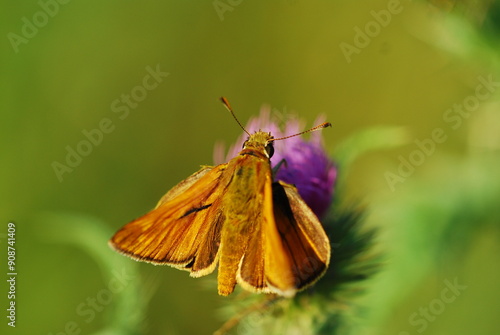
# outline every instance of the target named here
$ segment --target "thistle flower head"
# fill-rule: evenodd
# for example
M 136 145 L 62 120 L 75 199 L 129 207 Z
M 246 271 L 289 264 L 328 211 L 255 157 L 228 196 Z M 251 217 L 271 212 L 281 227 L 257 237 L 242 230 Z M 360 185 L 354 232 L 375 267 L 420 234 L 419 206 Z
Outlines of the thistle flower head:
M 301 196 L 318 217 L 322 218 L 326 213 L 331 203 L 333 195 L 333 188 L 337 172 L 335 165 L 328 157 L 323 147 L 321 131 L 311 133 L 310 140 L 305 140 L 301 135 L 287 139 L 274 142 L 274 154 L 271 158 L 271 164 L 273 168 L 280 164 L 275 176 L 275 180 L 279 180 L 296 186 Z M 269 132 L 276 138 L 297 134 L 303 130 L 303 125 L 298 119 L 291 119 L 286 122 L 284 131 L 271 118 L 271 111 L 269 106 L 263 106 L 259 117 L 251 119 L 246 128 L 250 134 L 260 130 Z M 214 161 L 218 164 L 229 160 L 237 155 L 248 135 L 244 134 L 229 148 L 228 154 L 224 158 L 224 148 L 220 145 L 216 145 L 214 153 Z M 319 119 L 315 123 L 321 123 L 324 121 Z

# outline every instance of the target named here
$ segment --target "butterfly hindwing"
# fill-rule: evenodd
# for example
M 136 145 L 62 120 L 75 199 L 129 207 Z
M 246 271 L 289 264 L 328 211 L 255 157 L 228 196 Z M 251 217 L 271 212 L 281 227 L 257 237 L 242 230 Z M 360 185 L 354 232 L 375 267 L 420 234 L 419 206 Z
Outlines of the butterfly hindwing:
M 290 258 L 295 287 L 299 290 L 307 287 L 311 285 L 323 275 L 327 268 L 330 260 L 330 245 L 329 240 L 320 222 L 316 216 L 300 196 L 296 188 L 292 185 L 280 181 L 273 183 L 273 194 L 274 216 L 278 231 L 282 239 L 283 246 L 286 251 L 285 253 Z

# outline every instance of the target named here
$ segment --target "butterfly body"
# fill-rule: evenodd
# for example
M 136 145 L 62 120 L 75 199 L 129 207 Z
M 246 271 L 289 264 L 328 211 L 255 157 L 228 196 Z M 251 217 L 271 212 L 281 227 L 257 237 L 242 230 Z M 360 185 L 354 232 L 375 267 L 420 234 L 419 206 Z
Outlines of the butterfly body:
M 241 152 L 227 163 L 212 167 L 205 166 L 169 191 L 160 201 L 154 210 L 126 225 L 114 235 L 110 242 L 111 246 L 134 259 L 159 264 L 166 264 L 189 272 L 193 278 L 210 274 L 218 264 L 218 290 L 220 295 L 230 295 L 238 282 L 244 289 L 254 292 L 271 293 L 291 297 L 297 291 L 314 283 L 326 270 L 330 257 L 330 247 L 328 239 L 318 219 L 300 197 L 294 186 L 281 182 L 274 182 L 270 161 L 273 150 L 272 144 L 273 138 L 270 133 L 260 131 L 250 135 Z
M 267 133 L 255 133 L 251 140 L 247 141 L 239 155 L 231 160 L 228 164 L 228 169 L 231 180 L 228 184 L 227 193 L 233 196 L 223 198 L 222 205 L 225 217 L 221 238 L 218 279 L 219 283 L 219 292 L 225 296 L 234 290 L 240 261 L 244 258 L 245 251 L 248 247 L 250 237 L 254 234 L 258 234 L 261 219 L 266 186 L 271 185 L 272 172 L 270 166 L 269 156 L 265 148 L 266 142 L 271 136 Z

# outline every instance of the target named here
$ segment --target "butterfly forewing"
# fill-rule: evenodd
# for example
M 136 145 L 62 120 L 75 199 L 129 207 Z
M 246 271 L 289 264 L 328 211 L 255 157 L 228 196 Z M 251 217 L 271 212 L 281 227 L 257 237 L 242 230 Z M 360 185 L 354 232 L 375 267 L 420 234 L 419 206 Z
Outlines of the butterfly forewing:
M 135 259 L 160 264 L 168 264 L 183 269 L 191 271 L 193 276 L 199 276 L 213 271 L 217 254 L 222 224 L 224 220 L 220 205 L 220 195 L 227 183 L 220 183 L 226 164 L 211 168 L 204 168 L 174 188 L 161 199 L 157 207 L 152 211 L 126 225 L 112 237 L 111 244 L 117 250 L 126 254 Z
M 241 285 L 246 289 L 251 291 L 287 295 L 293 294 L 294 289 L 293 282 L 290 281 L 291 275 L 285 275 L 291 271 L 289 260 L 284 253 L 283 246 L 274 219 L 273 213 L 272 190 L 272 178 L 270 169 L 263 171 L 262 175 L 256 177 L 262 181 L 259 188 L 260 197 L 258 214 L 255 219 L 251 223 L 253 233 L 249 235 L 248 246 L 241 261 L 237 278 Z M 274 277 L 272 268 L 276 268 L 280 275 Z
M 319 279 L 328 266 L 330 255 L 330 248 L 328 239 L 318 219 L 300 197 L 295 187 L 281 182 L 271 183 L 270 179 L 262 191 L 263 197 L 261 216 L 252 224 L 255 228 L 255 233 L 250 235 L 247 249 L 242 260 L 238 277 L 241 285 L 248 290 L 257 292 L 274 293 L 284 296 L 291 297 L 299 290 L 307 287 Z

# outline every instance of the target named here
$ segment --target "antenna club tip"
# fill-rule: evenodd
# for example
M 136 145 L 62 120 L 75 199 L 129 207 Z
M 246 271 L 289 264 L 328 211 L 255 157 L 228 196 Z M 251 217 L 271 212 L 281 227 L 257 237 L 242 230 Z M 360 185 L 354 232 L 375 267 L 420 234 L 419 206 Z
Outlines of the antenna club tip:
M 220 100 L 224 105 L 227 109 L 231 111 L 232 109 L 230 104 L 228 100 L 226 100 L 228 99 L 224 97 L 220 97 Z
M 332 124 L 329 122 L 325 122 L 322 126 L 322 128 L 332 127 Z

